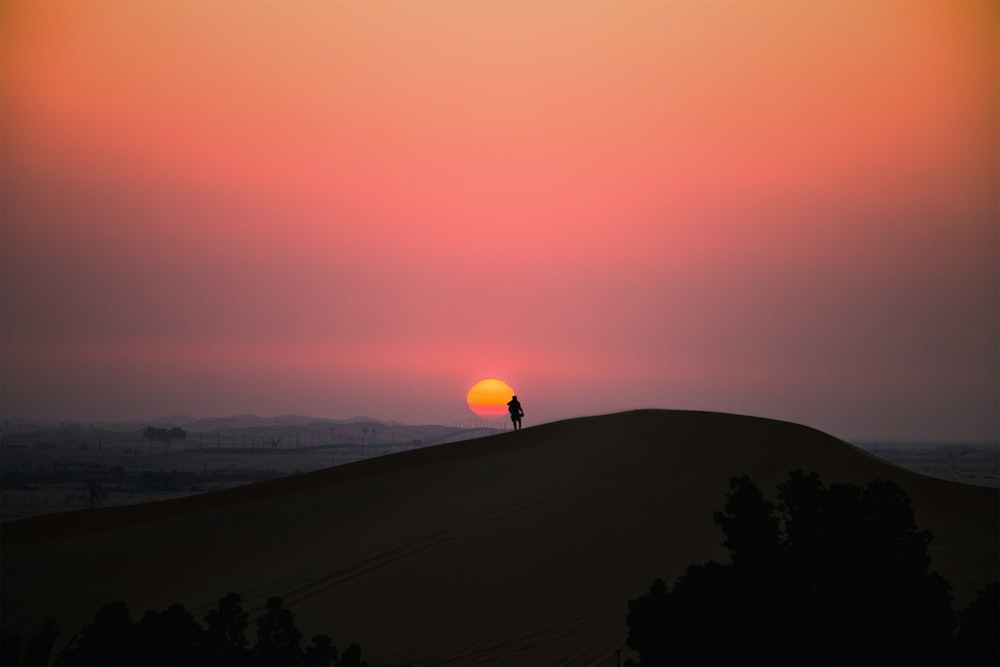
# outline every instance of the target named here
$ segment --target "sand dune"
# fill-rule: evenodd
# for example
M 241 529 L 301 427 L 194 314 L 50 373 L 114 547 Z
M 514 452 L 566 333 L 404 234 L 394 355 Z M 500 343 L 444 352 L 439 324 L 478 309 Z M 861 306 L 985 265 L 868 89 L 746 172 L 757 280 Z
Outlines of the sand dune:
M 1000 570 L 998 491 L 956 484 L 908 473 L 814 429 L 783 422 L 712 413 L 644 410 L 554 423 L 488 438 L 423 449 L 218 493 L 147 505 L 70 513 L 12 522 L 2 525 L 2 618 L 5 629 L 33 632 L 47 614 L 64 626 L 63 643 L 105 600 L 124 599 L 135 613 L 180 601 L 201 615 L 226 591 L 238 591 L 256 612 L 269 594 L 284 596 L 305 633 L 330 632 L 339 646 L 358 641 L 370 661 L 388 663 L 613 664 L 615 648 L 624 648 L 626 603 L 658 576 L 671 581 L 690 563 L 726 557 L 711 513 L 722 507 L 730 476 L 747 473 L 769 492 L 795 467 L 819 471 L 824 481 L 866 482 L 877 477 L 895 481 L 911 494 L 919 525 L 934 532 L 932 567 L 953 582 L 957 606 L 965 603 Z

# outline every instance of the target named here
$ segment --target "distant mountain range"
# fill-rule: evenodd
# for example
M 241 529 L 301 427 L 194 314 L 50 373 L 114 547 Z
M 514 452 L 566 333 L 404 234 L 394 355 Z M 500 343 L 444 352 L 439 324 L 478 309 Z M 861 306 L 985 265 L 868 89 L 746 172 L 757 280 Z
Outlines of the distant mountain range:
M 209 430 L 231 428 L 245 428 L 269 426 L 304 426 L 320 424 L 359 424 L 363 423 L 378 424 L 389 426 L 402 426 L 401 422 L 384 420 L 363 416 L 357 416 L 347 419 L 340 419 L 320 418 L 294 414 L 288 414 L 272 417 L 264 417 L 248 414 L 223 417 L 216 417 L 199 419 L 181 415 L 172 415 L 155 419 L 150 424 L 156 426 L 179 426 L 194 430 Z

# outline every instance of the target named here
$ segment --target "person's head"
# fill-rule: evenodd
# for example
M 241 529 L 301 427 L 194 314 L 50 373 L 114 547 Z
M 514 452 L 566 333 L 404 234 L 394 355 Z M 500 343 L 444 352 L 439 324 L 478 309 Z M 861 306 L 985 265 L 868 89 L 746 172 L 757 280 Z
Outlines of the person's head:
M 513 395 L 511 400 L 517 400 L 517 396 L 515 395 Z

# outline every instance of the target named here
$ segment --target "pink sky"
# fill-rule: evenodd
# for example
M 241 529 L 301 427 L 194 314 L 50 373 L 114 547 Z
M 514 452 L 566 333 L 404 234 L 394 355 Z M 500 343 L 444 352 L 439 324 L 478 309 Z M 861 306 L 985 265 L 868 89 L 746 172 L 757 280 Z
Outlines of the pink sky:
M 515 387 L 531 423 L 639 407 L 724 410 L 802 422 L 847 438 L 996 439 L 998 435 L 998 220 L 1000 216 L 1000 21 L 991 3 L 449 2 L 3 2 L 0 7 L 2 181 L 0 410 L 3 417 L 92 420 L 257 413 L 348 417 L 359 414 L 411 422 L 442 422 L 469 416 L 464 394 L 476 380 L 497 376 Z

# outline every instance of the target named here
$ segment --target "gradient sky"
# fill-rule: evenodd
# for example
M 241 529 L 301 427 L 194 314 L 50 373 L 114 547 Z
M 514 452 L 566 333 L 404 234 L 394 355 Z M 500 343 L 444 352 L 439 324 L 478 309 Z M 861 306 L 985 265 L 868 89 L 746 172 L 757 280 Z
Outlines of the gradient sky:
M 348 417 L 359 414 L 411 422 L 443 422 L 468 416 L 466 390 L 483 377 L 501 377 L 516 389 L 531 423 L 646 406 L 720 410 L 803 422 L 844 438 L 994 439 L 998 438 L 998 220 L 1000 216 L 1000 15 L 996 3 L 956 2 L 243 2 L 1 2 L 2 182 L 0 245 L 1 416 L 89 420 L 254 413 Z

